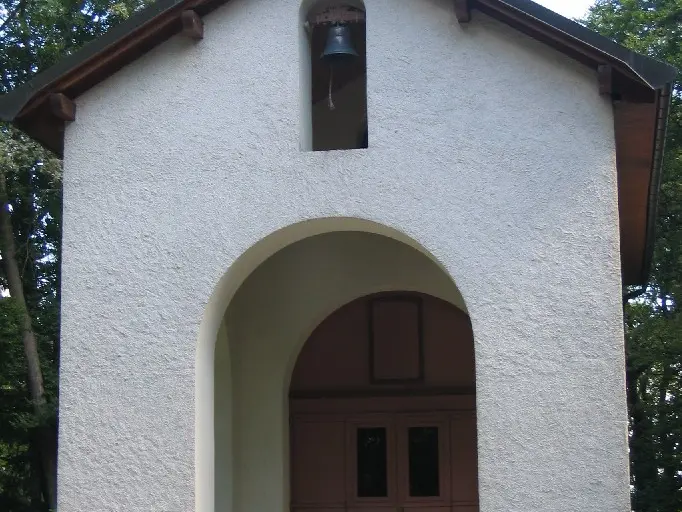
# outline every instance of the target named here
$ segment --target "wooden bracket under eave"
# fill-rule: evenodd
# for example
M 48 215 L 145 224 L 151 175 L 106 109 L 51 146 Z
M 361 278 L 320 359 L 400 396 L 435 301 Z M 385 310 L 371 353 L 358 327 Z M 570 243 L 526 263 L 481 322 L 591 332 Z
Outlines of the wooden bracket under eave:
M 195 40 L 199 40 L 203 39 L 203 22 L 200 16 L 193 10 L 184 10 L 181 15 L 182 27 L 182 32 L 185 36 Z
M 76 104 L 70 99 L 62 93 L 53 93 L 49 95 L 49 106 L 51 114 L 62 121 L 74 121 L 76 116 Z
M 603 64 L 598 66 L 598 81 L 599 91 L 600 95 L 607 95 L 612 96 L 614 91 L 613 90 L 613 67 L 607 64 Z
M 470 0 L 453 0 L 454 6 L 455 14 L 459 23 L 468 23 L 471 19 L 471 4 Z

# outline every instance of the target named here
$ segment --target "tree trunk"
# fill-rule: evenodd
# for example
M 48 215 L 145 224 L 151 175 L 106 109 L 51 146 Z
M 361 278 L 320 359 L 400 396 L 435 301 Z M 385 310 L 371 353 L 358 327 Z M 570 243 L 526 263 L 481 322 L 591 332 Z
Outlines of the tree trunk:
M 634 487 L 634 492 L 632 502 L 632 508 L 634 512 L 652 512 L 650 495 L 655 489 L 657 476 L 655 452 L 652 440 L 651 423 L 644 410 L 644 406 L 639 395 L 642 375 L 642 371 L 628 366 L 626 373 L 628 406 L 631 420 L 631 431 L 629 440 L 631 475 Z
M 36 337 L 32 327 L 32 321 L 26 303 L 21 275 L 16 257 L 16 251 L 5 178 L 4 174 L 0 173 L 0 248 L 10 294 L 21 310 L 22 336 L 28 371 L 28 387 L 36 417 L 40 421 L 43 416 L 46 403 L 42 373 Z M 55 457 L 50 447 L 54 444 L 43 428 L 37 428 L 41 432 L 37 441 L 41 464 L 45 490 L 45 500 L 51 509 L 56 510 L 56 472 Z
M 660 459 L 659 463 L 660 469 L 660 506 L 660 510 L 675 510 L 675 504 L 677 500 L 677 493 L 679 486 L 677 482 L 678 472 L 675 456 L 675 441 L 674 429 L 671 425 L 671 420 L 668 413 L 668 401 L 669 386 L 676 371 L 670 365 L 666 363 L 659 385 L 657 412 L 657 426 L 660 445 Z

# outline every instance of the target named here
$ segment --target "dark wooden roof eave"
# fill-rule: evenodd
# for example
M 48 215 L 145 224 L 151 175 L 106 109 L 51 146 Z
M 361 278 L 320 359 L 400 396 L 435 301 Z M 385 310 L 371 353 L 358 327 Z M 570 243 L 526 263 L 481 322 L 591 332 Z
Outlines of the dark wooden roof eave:
M 646 221 L 646 230 L 641 262 L 639 266 L 626 273 L 624 264 L 623 285 L 642 285 L 648 280 L 652 264 L 656 235 L 656 226 L 659 194 L 663 175 L 663 156 L 664 156 L 668 117 L 672 99 L 673 84 L 671 83 L 658 91 L 655 107 L 653 111 L 655 128 L 653 153 L 649 183 L 647 194 Z
M 230 0 L 159 0 L 147 8 L 137 13 L 102 36 L 92 41 L 79 50 L 65 57 L 55 65 L 40 73 L 36 77 L 7 94 L 0 96 L 0 120 L 11 122 L 37 141 L 58 155 L 62 157 L 64 123 L 49 119 L 50 113 L 47 105 L 50 95 L 57 92 L 74 99 L 183 29 L 182 13 L 189 10 L 204 15 Z
M 670 94 L 676 71 L 673 67 L 629 50 L 580 25 L 528 0 L 455 0 L 457 12 L 461 22 L 471 21 L 471 10 L 477 10 L 514 28 L 597 70 L 606 65 L 613 80 L 613 89 L 619 184 L 619 201 L 621 225 L 621 250 L 624 284 L 641 284 L 647 279 L 653 249 L 654 229 L 662 156 Z M 23 85 L 0 97 L 0 119 L 11 122 L 61 157 L 63 152 L 64 121 L 50 110 L 50 97 L 55 94 L 73 99 L 183 29 L 182 13 L 191 10 L 201 17 L 230 0 L 159 0 L 153 4 Z M 640 146 L 640 152 L 632 155 L 630 150 L 633 143 Z M 643 125 L 651 128 L 646 134 Z

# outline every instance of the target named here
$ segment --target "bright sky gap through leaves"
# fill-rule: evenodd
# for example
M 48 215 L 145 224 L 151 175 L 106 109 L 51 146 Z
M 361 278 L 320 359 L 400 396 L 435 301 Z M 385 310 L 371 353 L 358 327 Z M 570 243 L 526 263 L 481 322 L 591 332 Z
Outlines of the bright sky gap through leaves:
M 589 8 L 594 4 L 594 0 L 534 0 L 538 3 L 568 18 L 582 18 L 587 12 Z

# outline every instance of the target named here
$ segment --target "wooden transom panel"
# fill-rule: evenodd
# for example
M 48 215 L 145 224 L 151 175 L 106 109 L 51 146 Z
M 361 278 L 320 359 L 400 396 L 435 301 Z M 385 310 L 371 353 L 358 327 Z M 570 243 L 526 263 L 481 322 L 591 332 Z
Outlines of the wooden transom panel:
M 327 396 L 352 393 L 363 395 L 372 395 L 405 391 L 473 393 L 475 387 L 473 334 L 469 318 L 466 314 L 451 304 L 431 296 L 419 294 L 379 294 L 358 299 L 340 308 L 320 324 L 311 335 L 300 354 L 293 372 L 290 390 L 293 397 L 323 395 Z
M 387 297 L 370 300 L 369 323 L 369 350 L 371 382 L 375 383 L 380 382 L 419 381 L 423 378 L 422 371 L 423 364 L 422 357 L 421 299 L 416 298 L 397 298 Z

